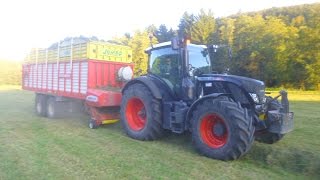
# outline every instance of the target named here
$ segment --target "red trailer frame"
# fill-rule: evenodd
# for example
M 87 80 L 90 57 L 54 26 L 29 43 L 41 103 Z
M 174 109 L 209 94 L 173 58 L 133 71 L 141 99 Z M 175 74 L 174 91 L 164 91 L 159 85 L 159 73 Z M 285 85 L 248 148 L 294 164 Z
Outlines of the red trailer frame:
M 119 112 L 107 111 L 102 110 L 111 107 L 116 107 L 120 106 L 121 100 L 121 88 L 124 86 L 125 82 L 120 79 L 117 74 L 120 68 L 129 66 L 133 69 L 133 63 L 114 62 L 90 59 L 85 59 L 83 60 L 79 60 L 68 62 L 44 63 L 24 64 L 22 70 L 22 87 L 23 89 L 50 96 L 72 98 L 83 100 L 84 103 L 90 111 L 91 117 L 95 122 L 96 125 L 112 122 L 119 118 Z

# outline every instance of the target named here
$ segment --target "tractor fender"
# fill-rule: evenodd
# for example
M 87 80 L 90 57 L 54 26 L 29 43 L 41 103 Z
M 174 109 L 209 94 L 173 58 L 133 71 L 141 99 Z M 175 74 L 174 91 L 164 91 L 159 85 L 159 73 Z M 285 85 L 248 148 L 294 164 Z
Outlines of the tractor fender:
M 214 99 L 220 96 L 226 96 L 231 97 L 231 94 L 227 93 L 215 93 L 211 94 L 204 96 L 201 98 L 200 98 L 193 103 L 192 104 L 188 110 L 186 118 L 187 122 L 189 122 L 191 118 L 191 114 L 197 105 L 205 100 L 210 99 Z
M 151 79 L 146 76 L 141 76 L 132 80 L 127 83 L 126 84 L 122 90 L 122 93 L 130 86 L 136 83 L 139 83 L 145 85 L 151 92 L 153 96 L 157 99 L 162 99 L 162 97 L 161 93 L 159 89 L 156 85 Z

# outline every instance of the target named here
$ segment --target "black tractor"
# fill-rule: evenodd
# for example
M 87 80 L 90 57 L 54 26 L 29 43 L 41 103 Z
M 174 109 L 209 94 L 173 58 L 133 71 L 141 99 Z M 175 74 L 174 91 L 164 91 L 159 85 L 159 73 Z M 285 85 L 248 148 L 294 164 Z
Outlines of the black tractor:
M 211 158 L 223 160 L 234 160 L 247 153 L 251 147 L 255 139 L 261 142 L 271 144 L 277 142 L 287 133 L 293 130 L 293 113 L 289 111 L 289 104 L 286 91 L 280 91 L 280 95 L 274 98 L 265 95 L 265 86 L 262 81 L 234 75 L 212 73 L 208 46 L 189 44 L 187 40 L 174 39 L 170 42 L 162 43 L 150 47 L 145 51 L 149 56 L 148 74 L 136 78 L 128 82 L 122 90 L 121 117 L 121 123 L 128 136 L 140 140 L 154 140 L 159 138 L 169 131 L 176 133 L 191 132 L 193 144 L 199 153 Z M 281 101 L 276 100 L 281 96 Z

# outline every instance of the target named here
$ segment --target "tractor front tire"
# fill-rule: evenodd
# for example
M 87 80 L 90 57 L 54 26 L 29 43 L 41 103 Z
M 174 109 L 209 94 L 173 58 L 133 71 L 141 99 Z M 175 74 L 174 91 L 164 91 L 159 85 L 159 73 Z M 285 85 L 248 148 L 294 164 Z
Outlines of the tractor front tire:
M 214 99 L 207 99 L 197 105 L 195 109 L 191 120 L 192 128 L 192 140 L 195 147 L 198 152 L 203 155 L 212 158 L 222 160 L 235 160 L 248 152 L 253 144 L 255 127 L 253 126 L 252 117 L 248 113 L 247 109 L 241 107 L 240 103 L 236 103 L 230 97 L 221 96 Z
M 47 114 L 47 107 L 46 109 L 47 101 L 47 96 L 42 94 L 38 94 L 38 92 L 35 97 L 35 111 L 38 116 L 40 116 L 45 117 Z
M 132 138 L 140 140 L 154 140 L 159 138 L 164 135 L 164 131 L 162 127 L 162 121 L 161 102 L 153 96 L 151 92 L 145 85 L 137 83 L 129 86 L 124 92 L 122 98 L 120 114 L 120 118 L 122 126 L 127 135 Z

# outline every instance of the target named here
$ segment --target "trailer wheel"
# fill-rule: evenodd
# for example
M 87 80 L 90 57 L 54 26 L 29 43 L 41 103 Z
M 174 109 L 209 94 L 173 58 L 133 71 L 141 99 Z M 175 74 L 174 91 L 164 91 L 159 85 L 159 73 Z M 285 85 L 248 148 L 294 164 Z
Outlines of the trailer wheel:
M 47 103 L 47 96 L 42 94 L 36 94 L 35 99 L 35 111 L 38 116 L 46 117 L 45 116 L 47 115 L 47 111 L 46 107 Z
M 262 143 L 270 144 L 273 144 L 281 140 L 284 136 L 284 134 L 274 133 L 268 132 L 268 130 L 267 130 L 257 133 L 255 140 Z M 281 103 L 277 100 L 273 100 L 273 101 L 269 103 L 268 107 L 268 111 L 274 110 L 278 110 L 282 107 Z M 268 96 L 266 101 L 268 102 L 272 100 L 272 99 L 273 98 Z
M 202 103 L 198 104 L 193 113 L 192 120 L 192 139 L 196 149 L 201 154 L 211 158 L 223 160 L 233 160 L 238 158 L 245 154 L 250 149 L 254 139 L 254 134 L 255 128 L 252 123 L 252 117 L 249 116 L 247 109 L 242 108 L 240 104 L 235 102 L 230 98 L 221 96 L 215 99 L 204 100 Z
M 98 128 L 98 124 L 97 126 L 96 121 L 90 118 L 89 121 L 88 125 L 90 129 L 97 129 Z
M 161 103 L 158 99 L 154 98 L 152 94 L 149 89 L 145 86 L 141 84 L 133 84 L 126 89 L 123 94 L 120 113 L 121 118 L 121 123 L 125 132 L 129 137 L 140 140 L 154 140 L 159 138 L 163 136 L 164 132 L 162 125 L 162 120 Z
M 57 118 L 61 117 L 61 108 L 60 108 L 58 103 L 55 99 L 54 97 L 49 97 L 47 101 L 47 117 L 50 118 Z

